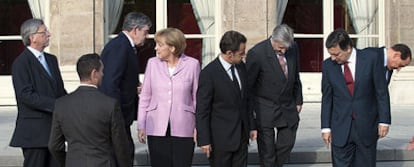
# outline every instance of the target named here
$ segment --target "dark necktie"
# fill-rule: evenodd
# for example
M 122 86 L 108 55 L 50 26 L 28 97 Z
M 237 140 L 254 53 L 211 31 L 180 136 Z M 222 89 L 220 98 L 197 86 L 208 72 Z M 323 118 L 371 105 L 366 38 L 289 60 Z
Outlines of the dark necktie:
M 354 90 L 354 80 L 353 80 L 351 72 L 348 65 L 348 62 L 344 63 L 344 76 L 346 83 L 346 84 L 351 95 L 352 96 L 353 96 Z
M 235 73 L 235 68 L 233 64 L 230 68 L 231 69 L 232 79 L 234 84 L 238 90 L 240 90 L 240 86 L 236 76 Z
M 137 54 L 137 50 L 135 46 L 133 48 L 135 54 Z
M 284 54 L 279 54 L 278 58 L 279 62 L 280 65 L 286 78 L 288 77 L 287 65 L 286 63 Z
M 385 72 L 387 83 L 388 85 L 390 82 L 391 76 L 393 72 L 393 70 L 388 70 L 387 66 L 385 66 Z

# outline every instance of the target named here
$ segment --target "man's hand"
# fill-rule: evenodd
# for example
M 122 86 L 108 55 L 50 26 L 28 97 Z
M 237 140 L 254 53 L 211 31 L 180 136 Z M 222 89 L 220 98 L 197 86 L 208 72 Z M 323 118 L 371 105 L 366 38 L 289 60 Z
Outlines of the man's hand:
M 142 89 L 142 85 L 139 81 L 137 88 L 137 95 L 140 95 Z
M 388 133 L 389 129 L 389 126 L 379 125 L 378 126 L 378 134 L 379 138 L 381 138 L 385 137 Z
M 252 130 L 251 129 L 250 133 L 249 137 L 250 135 L 250 140 L 254 141 L 255 140 L 257 139 L 257 130 Z
M 146 142 L 146 137 L 145 130 L 141 129 L 139 129 L 138 132 L 138 138 L 139 142 L 145 144 Z
M 299 113 L 300 113 L 302 109 L 302 105 L 296 105 L 297 111 Z
M 194 143 L 197 143 L 197 131 L 195 128 L 193 134 L 193 139 Z
M 210 143 L 209 145 L 200 146 L 200 148 L 205 154 L 206 152 L 206 157 L 209 158 L 210 157 L 210 153 L 212 150 Z
M 331 142 L 331 133 L 329 132 L 325 133 L 322 133 L 322 138 L 327 148 L 329 149 Z

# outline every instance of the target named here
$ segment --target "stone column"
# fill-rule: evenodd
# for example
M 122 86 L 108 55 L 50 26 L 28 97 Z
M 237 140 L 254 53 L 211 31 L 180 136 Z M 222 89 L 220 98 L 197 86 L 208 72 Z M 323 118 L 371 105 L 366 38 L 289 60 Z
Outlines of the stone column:
M 49 28 L 52 34 L 49 48 L 51 53 L 57 55 L 61 66 L 75 65 L 78 58 L 83 54 L 97 52 L 98 54 L 102 50 L 103 42 L 103 1 L 101 0 L 90 1 L 78 0 L 50 0 L 50 26 Z

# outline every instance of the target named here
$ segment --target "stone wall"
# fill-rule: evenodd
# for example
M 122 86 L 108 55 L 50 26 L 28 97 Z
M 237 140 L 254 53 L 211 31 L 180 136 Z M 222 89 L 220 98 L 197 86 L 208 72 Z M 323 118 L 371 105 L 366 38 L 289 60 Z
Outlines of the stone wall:
M 275 25 L 276 15 L 275 6 L 276 8 L 276 1 L 270 0 L 226 0 L 224 1 L 220 1 L 222 4 L 222 15 L 223 13 L 222 22 L 222 34 L 229 30 L 235 30 L 240 32 L 247 37 L 247 50 L 251 48 L 255 44 L 269 37 Z
M 95 52 L 100 53 L 103 45 L 103 1 L 64 0 L 50 0 L 50 24 L 49 28 L 52 34 L 49 48 L 50 52 L 58 56 L 60 65 L 74 65 L 79 57 L 83 54 Z
M 404 43 L 408 45 L 414 54 L 414 22 L 410 21 L 414 18 L 414 13 L 411 11 L 414 7 L 414 1 L 408 0 L 395 0 L 393 1 L 385 1 L 385 36 L 386 46 L 391 46 L 397 43 Z M 399 72 L 394 72 L 389 88 L 390 92 L 390 99 L 392 104 L 414 104 L 414 86 L 414 63 L 412 62 L 410 66 L 404 68 Z

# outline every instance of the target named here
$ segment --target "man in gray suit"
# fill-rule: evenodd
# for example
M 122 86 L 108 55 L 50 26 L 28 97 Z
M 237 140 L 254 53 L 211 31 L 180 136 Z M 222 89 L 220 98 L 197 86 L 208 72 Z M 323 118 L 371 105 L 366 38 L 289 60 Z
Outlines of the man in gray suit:
M 122 114 L 119 105 L 116 100 L 98 91 L 98 86 L 101 83 L 103 74 L 103 65 L 98 54 L 88 54 L 82 56 L 77 63 L 77 70 L 81 83 L 78 89 L 68 95 L 58 99 L 56 102 L 52 124 L 52 128 L 49 143 L 49 148 L 52 154 L 59 162 L 61 166 L 92 167 L 132 167 L 131 158 L 132 151 L 129 144 Z M 65 140 L 67 143 L 67 153 L 65 150 Z
M 290 153 L 293 148 L 296 138 L 296 134 L 299 123 L 299 113 L 301 112 L 303 101 L 302 88 L 299 73 L 300 72 L 299 65 L 299 50 L 297 44 L 294 42 L 293 31 L 288 25 L 283 24 L 275 27 L 271 37 L 257 44 L 248 51 L 246 60 L 247 76 L 247 86 L 249 95 L 248 100 L 249 110 L 254 111 L 257 129 L 257 141 L 261 167 L 282 167 L 284 163 L 288 160 Z M 277 133 L 275 135 L 275 129 L 277 129 Z

